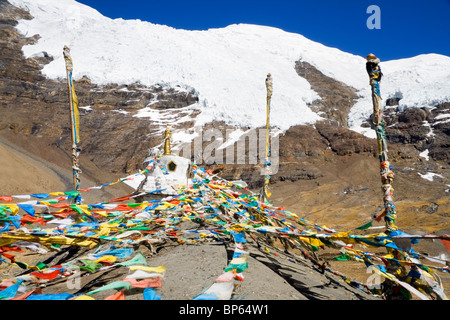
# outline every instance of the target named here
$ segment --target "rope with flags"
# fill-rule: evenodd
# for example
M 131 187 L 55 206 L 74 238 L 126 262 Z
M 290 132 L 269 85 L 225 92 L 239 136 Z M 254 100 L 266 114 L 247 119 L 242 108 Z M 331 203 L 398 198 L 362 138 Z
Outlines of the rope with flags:
M 79 126 L 79 122 L 78 100 L 74 88 L 72 75 L 73 67 L 72 59 L 70 53 L 70 49 L 66 46 L 64 46 L 63 53 L 65 61 L 67 77 L 69 95 L 70 109 L 70 113 L 72 133 L 72 159 L 73 181 L 73 186 L 75 191 L 79 189 L 80 185 L 80 176 L 81 170 L 79 166 L 79 155 L 81 150 L 78 146 L 80 142 Z M 81 200 L 78 196 L 75 200 L 78 204 Z
M 264 185 L 261 193 L 261 197 L 262 201 L 266 201 L 271 195 L 269 190 L 270 174 L 270 166 L 271 164 L 270 159 L 271 155 L 270 142 L 270 113 L 271 99 L 273 92 L 273 84 L 271 74 L 269 73 L 265 81 L 267 92 L 267 103 L 266 107 L 267 111 L 266 128 L 266 134 L 265 153 L 264 168 L 263 172 L 264 176 Z

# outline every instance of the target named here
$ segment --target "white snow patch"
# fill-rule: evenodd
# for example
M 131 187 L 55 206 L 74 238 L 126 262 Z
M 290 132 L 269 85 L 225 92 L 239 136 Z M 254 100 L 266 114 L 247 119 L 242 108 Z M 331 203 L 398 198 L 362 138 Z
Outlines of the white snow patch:
M 420 157 L 425 158 L 426 161 L 429 161 L 429 155 L 428 157 L 429 151 L 427 148 L 426 150 L 420 153 L 419 154 Z
M 115 112 L 123 114 L 129 114 L 129 112 L 124 110 L 112 110 L 110 111 Z
M 433 125 L 438 125 L 439 124 L 446 123 L 450 122 L 450 118 L 442 121 L 435 122 Z
M 432 127 L 428 121 L 423 121 L 423 126 L 427 127 L 429 128 L 429 132 L 426 135 L 426 137 L 431 137 L 435 136 L 435 134 Z
M 438 119 L 443 119 L 450 118 L 450 114 L 440 114 L 436 116 L 435 119 L 440 120 Z
M 425 174 L 418 173 L 418 175 L 422 177 L 424 179 L 431 181 L 431 182 L 434 181 L 435 176 L 436 177 L 443 178 L 443 176 L 435 173 L 429 172 Z

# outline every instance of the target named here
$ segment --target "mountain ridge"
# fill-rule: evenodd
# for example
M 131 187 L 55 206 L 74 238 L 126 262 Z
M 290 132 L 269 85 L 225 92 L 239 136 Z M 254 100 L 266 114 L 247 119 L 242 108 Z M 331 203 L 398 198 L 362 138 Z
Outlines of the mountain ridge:
M 319 97 L 307 81 L 296 73 L 292 66 L 299 60 L 307 62 L 327 76 L 356 89 L 360 97 L 349 114 L 348 122 L 352 130 L 374 137 L 372 131 L 360 126 L 364 119 L 370 116 L 370 90 L 364 66 L 366 59 L 312 41 L 299 34 L 288 33 L 277 28 L 244 24 L 206 31 L 186 31 L 144 22 L 123 20 L 117 21 L 96 14 L 92 16 L 89 7 L 67 0 L 54 4 L 14 0 L 17 5 L 26 6 L 30 12 L 38 12 L 34 20 L 22 20 L 17 27 L 23 34 L 40 33 L 42 38 L 38 42 L 22 48 L 26 57 L 38 56 L 44 53 L 53 57 L 53 61 L 43 67 L 43 74 L 50 78 L 64 78 L 65 72 L 61 48 L 65 43 L 72 47 L 75 80 L 86 76 L 92 81 L 99 84 L 113 83 L 126 84 L 137 82 L 149 86 L 162 82 L 194 88 L 199 94 L 198 107 L 203 111 L 195 122 L 200 126 L 214 119 L 238 126 L 258 127 L 265 125 L 264 99 L 265 95 L 264 78 L 269 71 L 273 75 L 275 89 L 272 104 L 273 110 L 271 124 L 285 130 L 293 125 L 313 123 L 324 119 L 307 106 Z M 450 58 L 439 55 L 430 55 L 428 64 L 422 69 L 423 56 L 380 63 L 385 74 L 382 86 L 383 94 L 387 99 L 399 92 L 405 97 L 400 103 L 408 107 L 412 102 L 422 105 L 426 104 L 428 95 L 443 100 L 449 97 L 447 85 L 450 74 L 444 69 L 432 65 L 450 65 Z M 429 77 L 432 72 L 440 75 L 436 81 L 427 80 L 421 87 L 416 81 Z M 422 96 L 415 94 L 419 90 L 423 92 Z M 411 65 L 415 60 L 421 63 Z

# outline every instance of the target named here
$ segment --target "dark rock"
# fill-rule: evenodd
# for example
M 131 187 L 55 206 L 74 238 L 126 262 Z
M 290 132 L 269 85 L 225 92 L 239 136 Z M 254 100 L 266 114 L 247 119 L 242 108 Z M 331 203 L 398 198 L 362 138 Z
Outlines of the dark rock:
M 404 144 L 413 145 L 419 152 L 429 149 L 429 156 L 433 159 L 439 161 L 449 161 L 450 157 L 450 153 L 449 149 L 450 143 L 450 122 L 442 121 L 440 115 L 447 114 L 450 107 L 450 103 L 444 103 L 435 107 L 431 111 L 427 108 L 408 108 L 403 111 L 391 109 L 387 109 L 385 113 L 386 128 L 385 130 L 388 142 L 392 144 Z
M 427 214 L 431 214 L 435 213 L 438 209 L 439 206 L 435 203 L 431 203 L 430 205 L 426 206 L 424 206 L 424 210 Z
M 360 134 L 342 127 L 330 125 L 330 124 L 325 122 L 321 122 L 316 124 L 317 131 L 327 140 L 331 149 L 339 155 L 348 155 L 354 153 L 371 153 L 375 155 L 377 151 L 376 146 L 373 141 L 373 139 L 370 139 Z
M 401 122 L 410 124 L 411 123 L 420 124 L 427 119 L 428 114 L 425 109 L 417 108 L 409 108 L 405 110 L 406 111 L 400 113 L 398 117 L 398 121 Z
M 390 98 L 386 99 L 386 106 L 395 106 L 399 105 L 399 100 L 400 102 L 401 98 L 393 97 L 395 98 Z
M 312 88 L 322 99 L 313 102 L 310 106 L 313 111 L 320 113 L 326 118 L 338 125 L 343 127 L 347 127 L 347 117 L 350 109 L 356 101 L 358 97 L 355 89 L 348 86 L 343 83 L 329 77 L 325 75 L 313 66 L 308 63 L 309 62 L 298 60 L 295 65 L 295 69 L 300 76 L 304 78 L 310 83 Z

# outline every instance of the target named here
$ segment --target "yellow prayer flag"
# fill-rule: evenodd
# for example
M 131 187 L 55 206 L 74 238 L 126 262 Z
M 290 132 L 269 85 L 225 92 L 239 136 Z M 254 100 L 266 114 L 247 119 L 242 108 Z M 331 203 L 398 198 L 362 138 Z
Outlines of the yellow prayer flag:
M 17 204 L 2 204 L 2 206 L 5 206 L 11 210 L 11 215 L 15 215 L 19 212 L 19 208 Z
M 71 300 L 96 300 L 93 297 L 85 295 L 80 295 L 82 296 L 79 296 Z
M 107 262 L 114 263 L 118 258 L 116 256 L 108 255 L 106 255 L 101 257 L 98 259 L 94 261 L 97 263 L 103 262 Z
M 74 88 L 73 82 L 72 79 L 72 73 L 69 74 L 70 79 L 70 83 L 72 99 L 72 109 L 71 107 L 74 129 L 74 143 L 77 144 L 80 142 L 79 123 L 79 118 L 78 101 Z
M 157 267 L 152 267 L 137 265 L 132 265 L 134 266 L 129 266 L 129 267 L 131 271 L 140 270 L 148 272 L 165 273 L 166 271 L 164 265 Z
M 96 211 L 96 213 L 104 217 L 107 217 L 108 214 L 107 211 Z
M 68 238 L 61 236 L 48 236 L 22 235 L 14 235 L 3 233 L 0 236 L 0 245 L 4 245 L 4 243 L 8 243 L 12 240 L 17 241 L 21 240 L 33 242 L 38 242 L 44 245 L 49 246 L 52 244 L 69 245 L 83 246 L 92 247 L 97 246 L 98 242 L 94 240 L 89 240 L 82 238 Z
M 325 245 L 321 240 L 314 238 L 310 238 L 310 244 L 318 247 L 322 246 L 326 246 Z
M 63 192 L 51 192 L 47 194 L 54 196 L 65 195 L 65 193 Z

